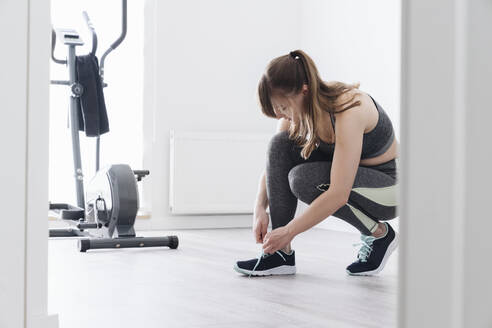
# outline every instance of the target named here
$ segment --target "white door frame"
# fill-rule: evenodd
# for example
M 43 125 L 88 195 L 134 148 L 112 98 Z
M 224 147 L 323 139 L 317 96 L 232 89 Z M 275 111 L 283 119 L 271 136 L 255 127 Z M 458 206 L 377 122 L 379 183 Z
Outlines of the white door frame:
M 1 54 L 2 70 L 0 81 L 2 125 L 0 136 L 2 159 L 0 163 L 0 178 L 3 186 L 0 197 L 2 201 L 2 236 L 0 240 L 0 254 L 2 261 L 2 268 L 0 276 L 0 327 L 47 328 L 58 328 L 58 319 L 56 315 L 49 316 L 47 312 L 48 222 L 46 218 L 48 206 L 49 76 L 50 44 L 50 0 L 2 0 L 0 7 L 0 34 L 3 45 Z
M 404 0 L 402 8 L 402 44 L 401 177 L 400 210 L 402 241 L 400 253 L 399 327 L 492 327 L 492 282 L 489 275 L 492 271 L 490 234 L 492 222 L 489 210 L 492 154 L 489 131 L 492 120 L 491 90 L 492 64 L 492 0 Z

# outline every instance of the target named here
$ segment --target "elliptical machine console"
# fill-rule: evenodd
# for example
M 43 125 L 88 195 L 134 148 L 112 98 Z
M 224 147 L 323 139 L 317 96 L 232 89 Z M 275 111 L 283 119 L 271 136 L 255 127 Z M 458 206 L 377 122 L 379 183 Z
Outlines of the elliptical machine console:
M 96 153 L 96 174 L 88 185 L 86 196 L 84 192 L 84 179 L 81 162 L 81 156 L 79 134 L 79 120 L 80 104 L 79 99 L 87 88 L 92 86 L 84 85 L 77 79 L 76 54 L 76 47 L 85 44 L 76 30 L 70 29 L 57 29 L 52 31 L 52 60 L 59 64 L 68 65 L 69 80 L 65 81 L 52 80 L 50 84 L 59 85 L 65 85 L 70 87 L 70 122 L 77 202 L 77 206 L 64 203 L 50 203 L 49 209 L 56 213 L 59 218 L 69 223 L 72 227 L 65 229 L 50 229 L 49 233 L 50 237 L 89 237 L 78 240 L 78 247 L 81 252 L 85 252 L 90 249 L 142 247 L 154 247 L 165 246 L 175 250 L 179 244 L 177 236 L 150 237 L 137 237 L 133 228 L 139 207 L 139 199 L 137 182 L 149 174 L 149 170 L 132 170 L 128 164 L 116 164 L 99 170 L 100 138 L 97 134 Z M 98 72 L 102 87 L 108 86 L 104 81 L 104 62 L 108 54 L 119 46 L 126 36 L 127 18 L 127 0 L 122 0 L 122 33 L 103 55 Z M 54 53 L 57 38 L 68 47 L 68 54 L 67 59 L 56 59 Z M 85 11 L 83 15 L 92 35 L 92 47 L 91 54 L 95 56 L 97 48 L 97 36 L 88 15 Z

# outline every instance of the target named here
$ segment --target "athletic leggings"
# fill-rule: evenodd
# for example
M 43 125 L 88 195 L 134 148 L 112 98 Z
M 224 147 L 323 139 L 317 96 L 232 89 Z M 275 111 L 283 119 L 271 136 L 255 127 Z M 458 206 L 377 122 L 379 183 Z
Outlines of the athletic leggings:
M 266 187 L 269 204 L 270 214 L 273 229 L 284 226 L 293 219 L 297 208 L 298 199 L 309 204 L 330 187 L 330 174 L 334 147 L 325 147 L 329 144 L 322 144 L 312 152 L 308 159 L 303 159 L 300 154 L 302 148 L 288 137 L 288 131 L 282 131 L 273 136 L 268 146 L 266 172 Z M 347 222 L 359 230 L 362 234 L 370 235 L 377 229 L 379 221 L 389 220 L 397 217 L 397 175 L 398 159 L 394 159 L 375 166 L 359 166 L 348 202 L 334 213 L 332 215 Z

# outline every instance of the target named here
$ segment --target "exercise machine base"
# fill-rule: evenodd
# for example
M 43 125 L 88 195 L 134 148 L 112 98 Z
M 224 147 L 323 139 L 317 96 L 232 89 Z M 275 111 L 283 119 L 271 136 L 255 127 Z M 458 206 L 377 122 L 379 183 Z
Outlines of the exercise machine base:
M 78 247 L 80 252 L 85 252 L 91 249 L 99 249 L 122 248 L 130 248 L 153 247 L 168 247 L 172 249 L 176 249 L 178 247 L 179 241 L 177 236 L 166 236 L 164 237 L 133 237 L 113 238 L 79 239 L 78 243 Z

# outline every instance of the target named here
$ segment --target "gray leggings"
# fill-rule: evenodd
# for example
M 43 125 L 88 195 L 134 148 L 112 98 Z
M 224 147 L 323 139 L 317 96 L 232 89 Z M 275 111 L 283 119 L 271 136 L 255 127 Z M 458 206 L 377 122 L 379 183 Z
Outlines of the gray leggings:
M 314 150 L 308 159 L 303 159 L 300 154 L 302 148 L 289 139 L 287 131 L 282 131 L 273 136 L 268 146 L 266 172 L 266 186 L 270 212 L 270 217 L 273 229 L 284 226 L 293 219 L 296 211 L 298 199 L 309 204 L 326 190 L 330 184 L 330 174 L 333 157 L 333 148 L 320 147 Z M 341 207 L 332 215 L 345 221 L 357 228 L 362 234 L 371 235 L 377 228 L 379 221 L 389 220 L 397 217 L 397 197 L 398 179 L 397 175 L 398 159 L 374 166 L 359 166 L 347 204 Z

